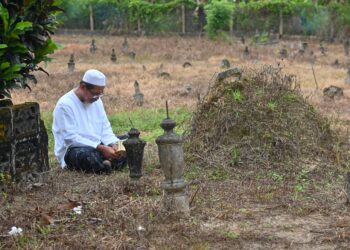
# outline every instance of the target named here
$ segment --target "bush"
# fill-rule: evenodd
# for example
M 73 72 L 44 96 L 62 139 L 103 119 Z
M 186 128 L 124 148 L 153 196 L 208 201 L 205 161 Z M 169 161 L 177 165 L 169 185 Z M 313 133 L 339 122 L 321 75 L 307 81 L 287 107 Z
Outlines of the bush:
M 205 28 L 207 30 L 208 34 L 211 39 L 216 38 L 220 30 L 221 31 L 229 30 L 232 25 L 232 18 L 234 6 L 229 1 L 225 0 L 216 0 L 214 1 L 213 1 L 205 7 L 205 11 L 207 16 L 207 24 Z
M 47 55 L 54 52 L 57 46 L 50 37 L 57 25 L 56 14 L 62 10 L 54 4 L 57 2 L 48 0 L 46 1 L 26 1 L 22 4 L 18 4 L 13 1 L 10 4 L 5 1 L 0 1 L 0 100 L 6 97 L 10 98 L 10 91 L 15 88 L 30 88 L 27 82 L 28 79 L 36 83 L 36 79 L 32 72 L 40 70 L 45 72 L 38 64 L 43 61 L 49 61 Z

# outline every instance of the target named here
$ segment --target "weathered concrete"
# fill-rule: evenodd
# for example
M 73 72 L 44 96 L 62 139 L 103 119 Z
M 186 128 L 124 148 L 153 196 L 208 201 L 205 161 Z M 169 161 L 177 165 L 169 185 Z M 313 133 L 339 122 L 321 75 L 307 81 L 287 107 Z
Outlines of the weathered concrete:
M 160 163 L 162 170 L 165 176 L 165 180 L 163 181 L 162 186 L 165 192 L 164 200 L 163 201 L 165 211 L 176 212 L 180 212 L 184 215 L 189 215 L 189 204 L 188 199 L 186 193 L 186 184 L 183 177 L 184 171 L 185 161 L 184 163 L 183 146 L 182 148 L 183 141 L 182 137 L 174 132 L 173 130 L 176 125 L 175 121 L 171 120 L 167 115 L 167 118 L 162 121 L 161 126 L 164 130 L 164 134 L 156 139 L 158 147 Z
M 0 108 L 0 172 L 9 173 L 14 180 L 21 181 L 33 180 L 41 177 L 41 173 L 47 171 L 49 168 L 48 151 L 48 138 L 46 129 L 43 122 L 40 118 L 39 104 L 35 103 L 24 103 L 24 104 Z

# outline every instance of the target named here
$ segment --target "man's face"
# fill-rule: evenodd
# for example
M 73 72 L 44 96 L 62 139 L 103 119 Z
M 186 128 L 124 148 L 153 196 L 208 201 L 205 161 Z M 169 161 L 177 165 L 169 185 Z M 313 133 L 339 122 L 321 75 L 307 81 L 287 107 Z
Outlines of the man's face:
M 91 89 L 89 89 L 85 86 L 87 85 L 83 85 L 84 93 L 84 102 L 87 103 L 92 103 L 96 101 L 101 97 L 103 96 L 104 88 L 106 87 L 99 86 L 95 86 Z

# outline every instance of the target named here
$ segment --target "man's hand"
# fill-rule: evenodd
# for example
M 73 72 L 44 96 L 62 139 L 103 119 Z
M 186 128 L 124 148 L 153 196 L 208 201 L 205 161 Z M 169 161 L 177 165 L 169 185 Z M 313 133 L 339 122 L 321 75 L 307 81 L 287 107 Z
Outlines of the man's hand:
M 119 149 L 118 144 L 113 144 L 111 145 L 110 145 L 115 151 L 117 155 L 116 158 L 118 159 L 125 156 L 126 155 L 126 151 L 122 150 L 118 151 Z
M 113 144 L 109 145 L 115 150 L 116 153 L 118 150 L 118 144 Z
M 119 157 L 117 151 L 113 148 L 115 147 L 112 147 L 100 144 L 101 145 L 98 145 L 96 149 L 102 154 L 105 159 L 110 159 L 117 158 Z

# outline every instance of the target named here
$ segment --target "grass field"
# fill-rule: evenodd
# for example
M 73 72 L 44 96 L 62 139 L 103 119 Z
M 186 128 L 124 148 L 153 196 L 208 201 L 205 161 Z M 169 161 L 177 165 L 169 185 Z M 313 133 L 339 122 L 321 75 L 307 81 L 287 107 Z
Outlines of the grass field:
M 53 38 L 64 47 L 53 55 L 53 61 L 47 64 L 46 69 L 50 74 L 37 73 L 38 83 L 31 92 L 20 90 L 13 93 L 13 102 L 35 101 L 40 104 L 43 118 L 48 129 L 51 166 L 47 182 L 12 187 L 2 192 L 0 215 L 0 249 L 198 249 L 347 249 L 350 242 L 350 223 L 349 208 L 345 205 L 344 176 L 343 170 L 349 168 L 349 162 L 317 178 L 311 173 L 317 166 L 299 159 L 304 170 L 292 176 L 271 169 L 257 172 L 234 168 L 229 169 L 208 163 L 207 169 L 194 164 L 186 165 L 185 178 L 189 183 L 187 193 L 190 201 L 191 213 L 190 218 L 177 219 L 162 211 L 163 192 L 160 185 L 164 177 L 159 167 L 158 154 L 154 139 L 163 133 L 159 125 L 165 117 L 165 101 L 169 100 L 170 116 L 178 123 L 177 132 L 182 134 L 190 129 L 192 112 L 196 110 L 198 99 L 206 95 L 209 86 L 213 84 L 216 74 L 221 71 L 221 60 L 227 58 L 233 67 L 256 69 L 265 64 L 282 65 L 284 72 L 295 74 L 299 80 L 304 95 L 321 112 L 334 120 L 333 125 L 341 127 L 345 132 L 348 128 L 350 117 L 349 101 L 350 87 L 344 83 L 350 58 L 345 57 L 341 43 L 325 44 L 327 51 L 325 56 L 320 54 L 318 41 L 310 40 L 308 50 L 303 56 L 297 55 L 301 40 L 293 39 L 270 45 L 247 44 L 251 52 L 248 58 L 243 56 L 244 45 L 234 38 L 231 42 L 215 41 L 197 37 L 129 37 L 129 51 L 136 52 L 136 60 L 132 61 L 122 50 L 123 37 L 94 37 L 98 50 L 93 56 L 89 51 L 91 36 L 71 36 L 61 35 Z M 59 97 L 77 85 L 85 71 L 91 68 L 99 69 L 107 75 L 108 82 L 103 99 L 114 133 L 125 133 L 133 126 L 140 130 L 142 138 L 147 141 L 144 163 L 144 175 L 138 185 L 129 182 L 127 169 L 107 176 L 77 173 L 61 170 L 53 156 L 53 141 L 51 131 L 52 111 Z M 332 101 L 325 100 L 322 95 L 322 88 L 333 85 L 344 88 L 344 98 Z M 145 98 L 143 107 L 136 106 L 133 97 L 135 79 L 139 82 Z M 67 63 L 72 52 L 76 59 L 76 71 L 68 74 Z M 23 227 L 23 235 L 11 238 L 8 233 L 12 226 Z M 279 54 L 280 48 L 287 48 L 290 58 L 282 60 Z M 109 59 L 112 48 L 116 49 L 118 61 L 115 65 Z M 82 204 L 82 214 L 75 214 L 71 208 Z M 318 88 L 317 90 L 311 64 L 315 54 L 316 58 L 314 69 Z M 168 72 L 171 78 L 165 79 L 158 76 L 162 72 Z M 187 68 L 181 67 L 186 60 L 193 65 Z M 337 58 L 340 63 L 339 67 L 332 65 Z

